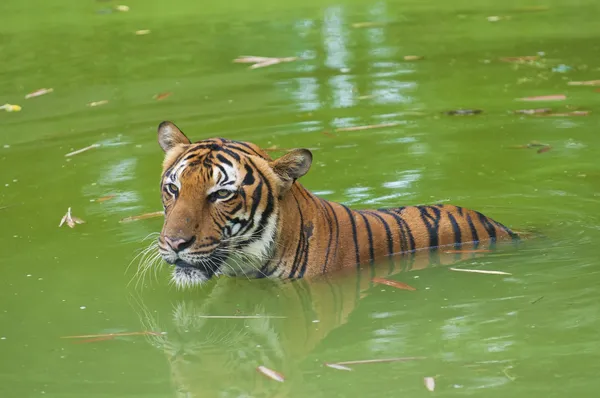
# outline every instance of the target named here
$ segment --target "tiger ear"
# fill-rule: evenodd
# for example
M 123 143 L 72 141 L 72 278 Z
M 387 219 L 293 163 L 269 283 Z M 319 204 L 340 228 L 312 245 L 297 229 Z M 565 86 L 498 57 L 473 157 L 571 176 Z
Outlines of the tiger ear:
M 312 163 L 312 153 L 307 149 L 294 149 L 271 163 L 271 166 L 276 175 L 280 178 L 281 182 L 282 194 L 286 192 L 296 180 L 306 174 L 309 170 Z
M 160 145 L 164 152 L 167 152 L 174 147 L 180 144 L 188 145 L 192 143 L 185 135 L 176 125 L 169 121 L 164 121 L 158 125 L 158 141 Z

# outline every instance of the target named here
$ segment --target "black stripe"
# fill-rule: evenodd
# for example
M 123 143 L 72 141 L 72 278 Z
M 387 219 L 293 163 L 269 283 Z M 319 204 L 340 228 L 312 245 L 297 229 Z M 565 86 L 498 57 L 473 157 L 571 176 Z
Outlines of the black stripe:
M 322 273 L 326 273 L 327 263 L 328 263 L 331 246 L 331 244 L 333 237 L 333 226 L 331 217 L 325 206 L 322 199 L 321 201 L 320 199 L 320 203 L 322 211 L 325 214 L 329 229 L 329 237 L 326 250 L 325 258 L 322 269 Z
M 419 210 L 422 220 L 425 225 L 429 235 L 429 248 L 439 247 L 439 224 L 441 211 L 437 208 L 432 206 L 417 206 L 418 211 Z M 433 216 L 429 214 L 427 210 L 431 210 L 434 214 Z
M 226 157 L 219 153 L 216 156 L 218 160 L 222 163 L 224 163 L 230 166 L 231 167 L 233 167 L 233 165 Z
M 297 205 L 298 213 L 300 217 L 300 230 L 298 235 L 299 239 L 295 254 L 294 259 L 290 273 L 288 276 L 289 278 L 293 278 L 296 272 L 300 262 L 299 258 L 300 259 L 304 251 L 304 235 L 303 231 L 304 227 L 304 220 L 300 206 L 298 200 L 293 192 L 291 192 L 294 199 Z
M 360 255 L 357 237 L 357 233 L 356 224 L 353 215 L 353 213 L 349 208 L 342 204 L 338 204 L 341 206 L 346 210 L 348 216 L 351 223 L 353 240 L 354 242 L 355 249 L 356 265 L 360 265 Z
M 386 234 L 388 245 L 388 256 L 390 256 L 394 253 L 393 246 L 393 236 L 390 229 L 389 225 L 385 219 L 384 219 L 378 214 L 374 212 L 370 211 L 365 211 L 365 213 L 370 215 L 379 219 L 384 227 Z
M 454 246 L 456 249 L 460 248 L 462 241 L 461 231 L 459 226 L 455 218 L 451 213 L 447 213 L 447 215 L 452 225 L 453 230 L 454 234 Z
M 473 242 L 475 242 L 474 249 L 477 249 L 479 245 L 479 239 L 477 231 L 474 225 L 470 214 L 467 214 L 467 220 L 472 236 Z
M 476 212 L 480 221 L 484 227 L 485 228 L 490 240 L 493 242 L 496 240 L 496 230 L 494 226 L 490 223 L 488 218 L 482 214 L 478 212 Z
M 369 260 L 372 265 L 374 261 L 374 253 L 373 240 L 372 231 L 370 225 L 370 224 L 367 218 L 362 212 L 358 211 L 357 214 L 358 214 L 362 217 L 366 227 L 368 239 L 369 247 L 369 254 L 370 258 Z
M 337 258 L 337 253 L 339 245 L 339 236 L 340 228 L 338 219 L 336 213 L 331 204 L 331 203 L 321 198 L 321 202 L 330 209 L 332 215 L 335 223 L 335 229 L 336 233 L 335 244 L 334 248 L 335 250 L 334 258 Z M 329 255 L 329 246 L 331 245 L 328 245 L 327 255 Z M 324 268 L 327 265 L 328 259 L 327 258 L 325 264 Z

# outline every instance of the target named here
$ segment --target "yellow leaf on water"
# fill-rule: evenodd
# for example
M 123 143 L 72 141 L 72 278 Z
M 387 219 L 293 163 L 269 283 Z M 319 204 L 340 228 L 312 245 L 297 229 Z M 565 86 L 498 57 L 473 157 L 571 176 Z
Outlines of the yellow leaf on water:
M 284 382 L 285 378 L 282 374 L 278 372 L 261 365 L 257 367 L 257 371 L 268 377 L 273 380 L 280 382 Z
M 151 33 L 151 31 L 147 29 L 142 29 L 144 30 L 138 30 L 134 33 L 137 35 L 146 35 Z

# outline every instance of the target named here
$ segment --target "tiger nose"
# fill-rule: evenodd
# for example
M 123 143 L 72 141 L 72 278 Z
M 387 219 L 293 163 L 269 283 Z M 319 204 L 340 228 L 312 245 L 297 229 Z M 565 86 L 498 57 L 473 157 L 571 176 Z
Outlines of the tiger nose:
M 183 237 L 185 238 L 178 237 L 172 238 L 174 237 L 165 237 L 165 240 L 170 247 L 176 252 L 182 251 L 192 245 L 192 244 L 195 240 L 195 236 L 190 236 L 192 237 Z

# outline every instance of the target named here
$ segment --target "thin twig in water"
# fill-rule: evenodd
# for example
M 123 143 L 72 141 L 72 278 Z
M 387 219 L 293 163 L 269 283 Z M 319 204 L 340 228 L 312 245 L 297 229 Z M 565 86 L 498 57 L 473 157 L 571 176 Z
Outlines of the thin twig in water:
M 540 297 L 530 302 L 532 303 L 529 304 L 534 304 L 538 302 L 544 298 L 544 296 L 540 296 Z
M 69 157 L 86 151 L 102 146 L 99 144 L 93 144 L 89 146 L 66 154 L 65 153 L 65 157 Z
M 374 359 L 364 360 L 345 361 L 339 362 L 335 362 L 335 364 L 340 365 L 348 365 L 365 364 L 376 363 L 397 362 L 408 361 L 426 359 L 426 357 L 397 357 L 395 358 Z
M 216 319 L 283 319 L 288 318 L 285 316 L 270 316 L 266 315 L 246 316 L 227 316 L 207 315 L 196 315 L 197 318 Z
M 91 338 L 101 338 L 108 337 L 112 338 L 113 337 L 124 336 L 147 335 L 155 335 L 157 336 L 162 334 L 158 332 L 148 331 L 142 331 L 140 332 L 129 332 L 115 333 L 97 334 L 85 335 L 67 336 L 63 336 L 60 338 L 68 339 Z
M 484 270 L 468 269 L 453 268 L 449 268 L 449 270 L 454 271 L 466 272 L 475 273 L 487 274 L 504 275 L 511 275 L 513 274 L 501 271 Z
M 130 216 L 122 219 L 118 222 L 122 223 L 140 220 L 157 217 L 164 215 L 164 211 L 158 211 L 156 212 L 148 213 L 137 216 Z
M 358 131 L 370 129 L 389 127 L 397 126 L 401 123 L 392 122 L 390 123 L 386 123 L 374 125 L 355 126 L 339 128 L 335 129 L 336 132 L 353 131 Z

